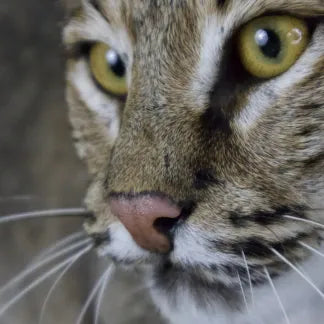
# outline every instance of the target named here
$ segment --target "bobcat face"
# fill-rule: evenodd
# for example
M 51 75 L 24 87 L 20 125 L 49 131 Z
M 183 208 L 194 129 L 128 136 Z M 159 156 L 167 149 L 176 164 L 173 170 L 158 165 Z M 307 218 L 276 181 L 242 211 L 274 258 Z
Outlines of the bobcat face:
M 241 288 L 263 289 L 270 277 L 285 277 L 290 267 L 287 262 L 305 264 L 312 252 L 305 246 L 322 247 L 321 230 L 312 221 L 322 221 L 324 182 L 323 170 L 324 161 L 324 4 L 321 0 L 249 1 L 226 0 L 188 1 L 181 0 L 163 1 L 98 0 L 83 2 L 65 29 L 64 38 L 69 54 L 67 73 L 67 95 L 76 144 L 80 156 L 87 162 L 92 179 L 86 201 L 88 208 L 95 213 L 95 222 L 86 225 L 89 234 L 99 238 L 100 251 L 121 264 L 144 267 L 152 280 L 156 297 L 171 296 L 165 307 L 171 309 L 185 292 L 200 307 L 207 309 L 216 301 L 234 308 L 242 308 L 243 301 Z

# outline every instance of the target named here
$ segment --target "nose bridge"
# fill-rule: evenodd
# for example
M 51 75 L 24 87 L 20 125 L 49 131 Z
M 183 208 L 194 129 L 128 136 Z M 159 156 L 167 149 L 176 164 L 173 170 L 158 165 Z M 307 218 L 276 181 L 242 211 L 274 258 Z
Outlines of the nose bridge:
M 114 147 L 108 168 L 108 192 L 136 192 L 151 191 L 164 193 L 178 199 L 179 188 L 183 188 L 189 173 L 191 148 L 185 148 L 189 145 L 188 139 L 192 134 L 192 130 L 189 124 L 185 120 L 185 111 L 179 107 L 174 106 L 167 98 L 158 93 L 147 95 L 145 99 L 140 91 L 129 96 L 125 109 L 121 125 L 120 133 Z
M 193 64 L 183 59 L 181 63 L 175 63 L 177 56 L 174 51 L 165 52 L 154 39 L 149 38 L 150 45 L 148 49 L 141 43 L 141 59 L 135 55 L 132 70 L 132 79 L 126 104 L 122 115 L 120 133 L 113 150 L 108 168 L 108 177 L 109 191 L 122 192 L 134 192 L 151 191 L 162 192 L 173 196 L 173 193 L 179 192 L 179 188 L 183 188 L 190 169 L 190 156 L 194 145 L 193 140 L 195 136 L 192 127 L 195 117 L 188 113 L 190 102 L 186 101 L 186 94 L 192 73 L 191 69 Z M 191 143 L 187 142 L 190 137 Z
M 123 122 L 118 140 L 116 141 L 115 145 L 108 168 L 109 178 L 109 191 L 120 192 L 165 191 L 163 183 L 167 175 L 168 171 L 167 159 L 168 153 L 172 148 L 168 146 L 164 140 L 162 132 L 163 127 L 163 123 L 156 118 L 153 113 L 141 113 L 141 111 L 133 110 L 129 115 L 127 120 Z

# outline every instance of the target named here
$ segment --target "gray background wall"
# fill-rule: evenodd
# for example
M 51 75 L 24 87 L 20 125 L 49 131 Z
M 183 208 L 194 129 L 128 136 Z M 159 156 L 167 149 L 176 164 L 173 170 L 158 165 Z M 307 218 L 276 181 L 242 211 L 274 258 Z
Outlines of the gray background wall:
M 77 159 L 71 142 L 66 105 L 64 101 L 64 62 L 61 45 L 60 35 L 63 18 L 63 10 L 55 0 L 1 0 L 0 5 L 0 198 L 0 215 L 37 209 L 80 206 L 88 180 L 84 167 Z M 18 222 L 14 224 L 0 225 L 0 283 L 4 283 L 27 264 L 36 253 L 57 239 L 80 229 L 81 224 L 79 220 L 44 220 Z M 74 323 L 78 312 L 88 293 L 103 265 L 92 255 L 78 263 L 57 289 L 48 308 L 45 323 Z M 146 300 L 141 293 L 137 292 L 132 278 L 120 272 L 108 291 L 103 311 L 106 320 L 101 323 L 158 323 L 156 312 L 148 311 Z M 23 324 L 36 323 L 44 296 L 53 281 L 49 281 L 25 298 L 0 319 L 0 324 Z M 21 289 L 17 287 L 11 293 L 0 296 L 0 306 Z M 92 323 L 92 318 L 90 314 L 84 323 Z

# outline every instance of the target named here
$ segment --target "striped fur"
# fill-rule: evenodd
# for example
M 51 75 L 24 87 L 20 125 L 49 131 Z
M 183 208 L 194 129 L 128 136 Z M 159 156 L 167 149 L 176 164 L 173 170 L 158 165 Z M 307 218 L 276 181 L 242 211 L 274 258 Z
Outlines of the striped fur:
M 323 221 L 324 174 L 324 3 L 320 0 L 229 0 L 225 1 L 173 0 L 141 1 L 119 0 L 85 1 L 65 27 L 64 40 L 69 56 L 67 68 L 67 96 L 70 107 L 70 115 L 79 154 L 86 161 L 93 180 L 86 199 L 87 206 L 96 213 L 96 222 L 87 227 L 89 234 L 109 232 L 110 239 L 100 247 L 101 254 L 113 257 L 120 264 L 144 266 L 146 279 L 152 282 L 152 296 L 164 314 L 173 323 L 259 323 L 259 315 L 268 323 L 284 323 L 263 269 L 265 265 L 285 299 L 289 316 L 298 308 L 302 298 L 313 296 L 296 278 L 289 267 L 272 252 L 273 247 L 287 258 L 305 266 L 324 287 L 324 278 L 313 265 L 318 263 L 299 242 L 304 242 L 323 250 L 322 233 L 315 225 L 286 218 L 291 216 L 305 220 Z M 238 63 L 234 43 L 236 34 L 243 24 L 254 18 L 273 12 L 282 12 L 315 20 L 315 26 L 309 46 L 298 60 L 288 71 L 277 77 L 261 81 L 249 77 L 246 72 L 234 74 L 234 68 Z M 154 255 L 138 247 L 129 234 L 111 213 L 107 201 L 109 193 L 138 193 L 146 192 L 162 193 L 176 202 L 193 202 L 195 207 L 187 219 L 174 233 L 174 249 L 166 256 Z M 80 44 L 104 41 L 126 58 L 129 94 L 124 102 L 104 92 L 95 85 L 90 73 L 86 56 L 76 54 Z M 250 276 L 258 302 L 249 305 L 253 315 L 245 309 L 240 283 L 247 292 Z M 246 258 L 250 271 L 248 275 L 242 252 Z M 273 311 L 277 314 L 274 322 Z

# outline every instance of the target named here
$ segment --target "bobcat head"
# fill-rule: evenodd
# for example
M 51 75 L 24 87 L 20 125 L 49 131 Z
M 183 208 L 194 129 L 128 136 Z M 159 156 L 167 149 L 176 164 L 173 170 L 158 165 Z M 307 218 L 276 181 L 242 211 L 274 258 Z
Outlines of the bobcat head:
M 86 161 L 92 178 L 86 200 L 87 207 L 94 212 L 95 220 L 85 225 L 89 234 L 97 239 L 99 252 L 122 265 L 142 268 L 152 285 L 152 295 L 164 313 L 176 323 L 209 323 L 234 318 L 241 324 L 248 314 L 244 304 L 256 313 L 272 315 L 279 307 L 271 289 L 274 279 L 280 296 L 291 306 L 306 296 L 320 292 L 308 287 L 309 282 L 296 279 L 304 274 L 299 265 L 303 267 L 311 284 L 315 285 L 308 276 L 324 282 L 323 269 L 316 265 L 321 261 L 312 256 L 314 249 L 323 249 L 322 234 L 319 222 L 323 222 L 324 174 L 324 4 L 322 0 L 205 0 L 160 0 L 156 1 L 106 0 L 86 1 L 74 12 L 64 31 L 64 39 L 68 53 L 67 76 L 67 94 L 74 137 L 79 155 Z

